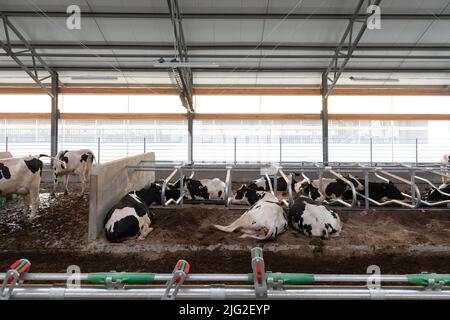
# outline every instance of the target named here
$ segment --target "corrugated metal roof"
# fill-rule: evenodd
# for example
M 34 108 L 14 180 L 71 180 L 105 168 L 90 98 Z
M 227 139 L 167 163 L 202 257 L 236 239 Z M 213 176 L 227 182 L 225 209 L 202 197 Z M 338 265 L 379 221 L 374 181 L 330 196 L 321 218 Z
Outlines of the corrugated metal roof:
M 356 0 L 335 1 L 331 0 L 286 0 L 280 1 L 270 0 L 184 0 L 180 2 L 182 14 L 190 14 L 278 14 L 277 18 L 251 17 L 203 17 L 199 20 L 193 16 L 184 20 L 183 25 L 186 43 L 190 49 L 191 62 L 219 63 L 219 69 L 194 71 L 194 81 L 216 83 L 222 67 L 227 70 L 226 74 L 246 70 L 255 77 L 260 77 L 266 67 L 270 71 L 262 79 L 279 81 L 273 69 L 299 69 L 296 75 L 302 82 L 319 83 L 318 70 L 327 68 L 331 56 L 348 23 L 346 19 L 332 17 L 319 19 L 308 18 L 309 15 L 351 15 L 357 4 Z M 147 80 L 156 79 L 152 74 L 165 74 L 159 69 L 153 69 L 154 62 L 160 57 L 169 59 L 175 55 L 173 29 L 168 14 L 167 1 L 161 0 L 1 0 L 0 10 L 11 13 L 10 20 L 31 44 L 42 44 L 35 49 L 51 67 L 60 68 L 70 82 L 70 72 L 84 73 L 81 68 L 85 67 L 91 69 L 85 74 L 92 74 L 97 66 L 100 74 L 106 72 L 109 67 L 113 73 L 121 69 L 146 69 L 138 76 Z M 431 15 L 421 19 L 382 19 L 382 30 L 366 30 L 360 42 L 360 47 L 383 45 L 381 50 L 369 50 L 357 49 L 347 65 L 348 69 L 383 69 L 380 74 L 389 69 L 400 77 L 401 69 L 432 69 L 434 73 L 442 68 L 438 81 L 450 85 L 449 65 L 450 55 L 450 16 L 442 18 L 432 16 L 450 14 L 450 0 L 436 0 L 418 1 L 402 0 L 382 0 L 382 14 Z M 65 17 L 55 14 L 65 12 L 68 5 L 79 5 L 84 13 L 130 13 L 129 17 L 100 17 L 82 16 L 81 30 L 67 30 Z M 0 68 L 16 68 L 16 62 L 3 54 L 0 58 Z M 408 72 L 405 81 L 427 81 L 422 72 L 418 73 Z M 308 15 L 302 18 L 284 19 L 288 13 Z M 158 17 L 132 17 L 133 14 L 163 14 Z M 8 71 L 13 77 L 13 70 L 2 70 L 0 81 L 7 78 Z M 391 50 L 398 45 L 406 45 L 410 47 L 402 50 Z M 31 57 L 23 56 L 20 60 L 31 64 Z M 0 26 L 0 39 L 5 40 L 3 26 Z M 426 56 L 415 60 L 406 58 L 415 55 Z M 416 50 L 424 46 L 431 46 L 430 50 Z M 302 48 L 298 46 L 316 46 L 325 48 Z M 354 33 L 358 30 L 360 22 L 355 22 Z M 289 78 L 293 83 L 295 78 L 292 71 Z M 365 55 L 376 55 L 372 58 L 360 57 Z M 232 74 L 228 79 L 239 79 Z M 220 47 L 224 44 L 228 46 L 226 50 Z M 10 40 L 18 42 L 13 35 Z M 155 49 L 152 45 L 160 45 Z

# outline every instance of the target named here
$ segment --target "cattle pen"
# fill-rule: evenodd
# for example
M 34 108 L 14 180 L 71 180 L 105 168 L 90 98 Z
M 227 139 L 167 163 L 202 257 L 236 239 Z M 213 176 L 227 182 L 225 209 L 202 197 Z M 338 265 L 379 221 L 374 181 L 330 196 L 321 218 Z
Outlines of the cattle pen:
M 296 300 L 450 300 L 450 43 L 450 0 L 409 1 L 405 0 L 228 0 L 0 0 L 0 300 L 227 300 Z M 167 318 L 185 319 L 168 314 L 177 308 L 167 308 Z

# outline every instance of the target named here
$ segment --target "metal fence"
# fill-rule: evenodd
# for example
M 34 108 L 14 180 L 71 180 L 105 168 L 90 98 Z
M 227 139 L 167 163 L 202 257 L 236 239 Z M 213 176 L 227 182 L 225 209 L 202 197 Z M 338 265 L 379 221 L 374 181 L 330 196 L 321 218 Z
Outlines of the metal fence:
M 252 121 L 248 120 L 230 121 L 209 120 L 205 121 L 194 121 L 193 152 L 195 162 L 289 162 L 308 161 L 313 162 L 322 161 L 321 121 L 302 120 L 298 121 Z M 411 121 L 406 123 L 391 121 L 330 121 L 329 154 L 329 161 L 334 162 L 435 162 L 439 161 L 443 154 L 450 152 L 450 122 L 428 121 Z M 88 148 L 94 150 L 100 163 L 137 154 L 146 151 L 155 151 L 157 160 L 186 161 L 188 156 L 188 144 L 187 121 L 179 120 L 62 120 L 59 129 L 59 149 L 73 149 Z M 0 120 L 0 150 L 8 150 L 15 156 L 20 156 L 50 152 L 50 122 L 46 120 Z
M 240 136 L 242 137 L 226 137 L 220 142 L 214 140 L 210 142 L 194 141 L 194 161 L 199 162 L 275 162 L 322 161 L 322 140 L 317 138 L 306 141 L 302 139 L 298 139 L 279 137 L 270 137 L 270 141 Z M 429 142 L 416 139 L 401 142 L 381 143 L 370 137 L 367 143 L 341 143 L 331 140 L 329 146 L 330 162 L 407 162 L 411 163 L 420 162 L 438 162 L 444 154 L 450 152 L 450 140 L 441 140 Z M 158 160 L 187 161 L 187 141 L 182 140 L 176 143 L 162 142 L 155 141 L 154 137 L 122 138 L 96 137 L 98 138 L 59 138 L 59 150 L 66 149 L 91 149 L 95 153 L 98 162 L 105 162 L 149 151 L 155 152 Z M 7 136 L 0 143 L 0 150 L 10 151 L 14 156 L 23 156 L 50 152 L 50 136 L 37 137 Z

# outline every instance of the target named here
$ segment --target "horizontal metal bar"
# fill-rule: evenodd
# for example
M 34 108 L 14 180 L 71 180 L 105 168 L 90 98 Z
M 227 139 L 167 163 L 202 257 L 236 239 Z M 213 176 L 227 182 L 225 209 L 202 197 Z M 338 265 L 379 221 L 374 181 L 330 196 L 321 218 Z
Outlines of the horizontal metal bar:
M 292 51 L 327 51 L 334 52 L 338 43 L 319 43 L 315 44 L 307 43 L 267 43 L 261 44 L 257 42 L 234 42 L 232 43 L 188 43 L 187 47 L 189 51 L 208 50 L 253 50 L 257 48 L 261 50 L 281 51 L 285 50 Z M 70 49 L 91 50 L 89 49 L 110 50 L 173 50 L 173 43 L 166 42 L 162 43 L 148 42 L 116 42 L 112 41 L 107 43 L 103 42 L 52 42 L 37 41 L 28 43 L 35 49 L 59 49 L 63 50 Z M 450 51 L 450 44 L 414 44 L 370 43 L 359 44 L 355 51 L 415 51 Z M 12 41 L 11 48 L 24 48 L 23 43 Z M 345 43 L 342 47 L 343 51 L 349 48 Z
M 264 54 L 223 54 L 211 53 L 209 54 L 188 54 L 188 58 L 201 59 L 270 59 L 332 59 L 337 57 L 332 54 Z M 172 52 L 168 51 L 164 53 L 146 54 L 124 54 L 118 53 L 114 54 L 100 53 L 39 53 L 39 57 L 74 58 L 113 58 L 144 59 L 156 59 L 174 54 Z M 450 56 L 446 55 L 392 55 L 386 54 L 382 55 L 378 54 L 362 55 L 355 54 L 348 56 L 353 59 L 375 59 L 410 60 L 450 60 Z M 15 56 L 24 57 L 32 57 L 33 55 L 29 53 L 14 53 Z M 7 56 L 9 55 L 5 53 L 0 53 L 0 57 Z M 338 58 L 344 58 L 348 55 L 341 56 Z
M 450 299 L 450 290 L 431 290 L 409 289 L 377 289 L 370 290 L 366 288 L 357 288 L 347 289 L 329 288 L 313 289 L 308 288 L 304 289 L 268 290 L 268 299 L 350 299 L 354 300 L 369 299 L 391 299 L 414 300 L 424 299 L 429 300 L 446 300 Z M 55 299 L 161 299 L 166 289 L 165 287 L 158 288 L 138 289 L 114 290 L 90 288 L 71 289 L 61 288 L 36 287 L 34 288 L 17 288 L 13 290 L 11 299 L 15 300 L 30 299 L 32 300 Z M 225 299 L 256 299 L 255 290 L 252 288 L 233 288 L 220 286 L 207 288 L 201 287 L 192 287 L 186 288 L 182 287 L 178 292 L 177 299 L 208 299 L 217 298 L 217 292 L 220 291 L 221 295 Z
M 247 20 L 252 19 L 288 19 L 295 20 L 299 19 L 318 20 L 349 20 L 354 14 L 341 14 L 331 13 L 327 14 L 307 13 L 291 13 L 289 16 L 284 13 L 220 13 L 212 13 L 183 13 L 183 19 L 203 19 L 208 20 L 239 19 L 243 19 Z M 171 15 L 165 12 L 95 12 L 81 11 L 82 18 L 119 18 L 142 19 L 169 19 Z M 450 14 L 398 14 L 382 13 L 382 19 L 389 20 L 450 20 Z M 55 17 L 69 17 L 68 13 L 61 11 L 46 11 L 42 12 L 28 11 L 4 11 L 5 15 L 11 17 L 35 17 L 42 18 L 42 16 Z M 367 15 L 359 14 L 355 19 L 365 19 Z
M 216 72 L 266 72 L 293 73 L 297 72 L 312 73 L 322 73 L 326 68 L 325 66 L 321 67 L 255 67 L 249 66 L 247 67 L 225 67 L 203 68 L 191 68 L 193 72 L 211 73 Z M 112 71 L 117 72 L 121 71 L 132 72 L 155 72 L 160 73 L 167 69 L 162 68 L 157 68 L 145 66 L 92 66 L 88 66 L 84 65 L 76 66 L 52 65 L 52 69 L 59 72 L 64 71 Z M 346 68 L 345 72 L 348 73 L 356 72 L 379 73 L 450 73 L 450 68 L 377 68 Z M 18 67 L 9 65 L 0 65 L 0 70 L 7 71 L 19 71 L 23 69 Z M 39 66 L 36 70 L 42 70 Z M 26 67 L 31 68 L 31 66 Z
M 249 280 L 249 274 L 189 274 L 185 281 L 202 282 L 216 281 L 229 282 L 240 282 L 247 283 Z M 359 282 L 366 283 L 368 279 L 373 278 L 373 275 L 363 274 L 314 274 L 314 282 Z M 70 278 L 74 278 L 74 274 L 56 273 L 26 273 L 21 276 L 21 280 L 37 282 L 42 281 L 50 282 L 51 281 L 66 281 Z M 408 283 L 407 275 L 380 275 L 379 279 L 381 282 L 398 283 Z M 164 282 L 170 280 L 173 275 L 168 273 L 156 273 L 153 281 L 160 282 Z M 79 280 L 83 282 L 88 281 L 88 273 L 79 273 Z M 0 273 L 0 282 L 4 279 L 6 273 Z M 289 275 L 289 273 L 285 273 L 285 275 Z

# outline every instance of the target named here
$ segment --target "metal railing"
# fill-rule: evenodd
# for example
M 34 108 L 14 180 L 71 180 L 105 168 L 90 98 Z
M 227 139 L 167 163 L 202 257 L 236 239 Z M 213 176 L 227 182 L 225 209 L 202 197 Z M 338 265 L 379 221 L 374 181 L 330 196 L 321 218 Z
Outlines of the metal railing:
M 443 168 L 439 163 L 405 164 L 393 164 L 345 163 L 336 163 L 326 166 L 321 163 L 296 163 L 292 162 L 278 163 L 229 163 L 217 164 L 195 163 L 191 164 L 168 162 L 162 164 L 157 162 L 145 161 L 136 166 L 131 167 L 127 169 L 138 171 L 172 171 L 163 182 L 162 204 L 167 205 L 174 202 L 181 206 L 185 203 L 223 204 L 229 209 L 233 209 L 232 184 L 233 172 L 254 172 L 266 177 L 269 187 L 268 191 L 277 196 L 278 191 L 277 180 L 280 176 L 287 183 L 286 193 L 287 198 L 279 200 L 289 208 L 293 203 L 293 187 L 294 175 L 298 175 L 310 181 L 314 180 L 308 175 L 313 174 L 319 178 L 319 192 L 323 203 L 329 205 L 339 204 L 353 209 L 358 206 L 357 197 L 363 198 L 366 210 L 373 204 L 382 208 L 391 205 L 398 205 L 405 208 L 416 209 L 423 204 L 427 206 L 439 206 L 443 204 L 450 204 L 450 200 L 431 202 L 422 199 L 421 193 L 416 181 L 421 181 L 426 183 L 434 189 L 439 190 L 437 186 L 429 180 L 417 175 L 419 173 L 426 173 L 449 179 L 448 167 Z M 180 198 L 175 201 L 165 201 L 165 191 L 169 182 L 178 174 L 183 181 L 185 172 L 191 172 L 191 178 L 198 172 L 225 172 L 225 186 L 223 200 L 191 200 L 183 201 L 184 191 L 180 188 Z M 390 199 L 379 201 L 370 197 L 369 181 L 371 176 L 375 179 L 387 183 L 392 179 L 402 184 L 409 186 L 411 192 L 400 192 L 406 199 L 402 200 Z M 325 195 L 322 181 L 326 174 L 330 174 L 333 178 L 342 180 L 348 185 L 352 195 L 350 200 L 340 198 L 328 199 Z M 364 180 L 364 194 L 358 191 L 356 186 L 349 179 L 355 174 L 361 174 Z M 450 195 L 442 191 L 438 191 L 445 196 Z M 408 179 L 399 175 L 410 177 Z
M 205 142 L 194 141 L 194 162 L 205 162 L 249 163 L 262 162 L 289 162 L 308 161 L 312 162 L 321 161 L 322 153 L 322 142 L 320 138 L 311 137 L 311 139 L 277 136 L 273 137 L 265 136 L 258 140 L 248 137 L 235 137 L 231 138 L 225 137 L 219 141 Z M 427 142 L 418 139 L 404 140 L 400 143 L 390 143 L 374 138 L 367 139 L 367 143 L 347 143 L 336 138 L 332 138 L 329 144 L 330 162 L 349 162 L 347 161 L 374 163 L 382 162 L 387 163 L 418 163 L 439 161 L 443 154 L 450 152 L 450 140 L 434 140 Z M 177 142 L 164 139 L 156 139 L 152 136 L 132 137 L 86 137 L 81 136 L 59 138 L 58 145 L 58 150 L 85 149 L 91 149 L 95 154 L 98 162 L 105 162 L 149 151 L 154 152 L 159 160 L 186 161 L 188 152 L 187 140 L 179 138 Z M 0 150 L 10 151 L 16 157 L 49 152 L 50 148 L 50 137 L 44 136 L 40 137 L 19 135 L 17 136 L 5 136 L 0 142 Z
M 170 293 L 171 299 L 276 299 L 425 299 L 450 299 L 450 275 L 430 273 L 390 275 L 372 274 L 321 274 L 272 272 L 267 269 L 262 249 L 257 247 L 251 250 L 251 261 L 252 273 L 236 274 L 191 274 L 189 262 L 179 259 L 172 273 L 150 273 L 104 272 L 67 274 L 57 273 L 29 273 L 10 268 L 7 273 L 0 273 L 0 300 L 19 299 L 161 299 L 167 299 Z M 202 285 L 185 285 L 184 282 L 201 282 Z M 216 285 L 230 281 L 233 285 Z M 59 282 L 57 288 L 52 284 Z M 128 287 L 128 285 L 135 285 L 140 287 Z M 10 280 L 12 274 L 14 281 Z M 65 286 L 60 284 L 65 282 Z

